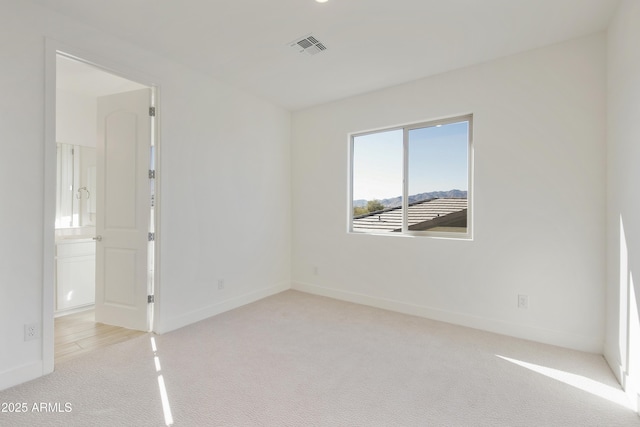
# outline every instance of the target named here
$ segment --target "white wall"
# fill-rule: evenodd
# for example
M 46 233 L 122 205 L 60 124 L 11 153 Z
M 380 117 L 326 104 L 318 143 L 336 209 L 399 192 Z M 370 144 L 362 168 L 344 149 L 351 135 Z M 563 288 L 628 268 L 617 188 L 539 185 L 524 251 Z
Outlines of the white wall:
M 44 220 L 44 202 L 46 186 L 53 188 L 43 171 L 45 163 L 45 38 L 52 38 L 127 74 L 150 76 L 160 85 L 160 181 L 160 291 L 158 297 L 157 330 L 167 331 L 218 312 L 290 287 L 290 113 L 191 70 L 25 2 L 17 1 L 3 2 L 0 17 L 0 134 L 3 153 L 0 157 L 0 188 L 3 202 L 0 217 L 0 389 L 37 377 L 47 371 L 42 340 L 23 342 L 23 324 L 38 323 L 46 327 L 48 319 L 43 319 L 43 283 L 51 287 L 54 279 L 44 277 L 43 244 L 53 244 L 53 218 Z M 217 291 L 217 278 L 225 279 L 225 290 Z
M 97 115 L 97 101 L 96 97 L 73 92 L 66 90 L 58 89 L 56 95 L 56 141 L 62 143 L 95 147 L 96 143 Z
M 605 35 L 598 34 L 294 113 L 292 132 L 293 230 L 293 286 L 297 289 L 572 348 L 602 353 L 604 337 L 605 253 Z M 457 115 L 474 113 L 475 174 L 474 241 L 347 234 L 348 133 Z M 517 309 L 517 294 L 529 295 L 529 310 Z
M 608 204 L 607 219 L 608 231 L 607 319 L 605 356 L 634 401 L 640 401 L 637 396 L 640 389 L 640 322 L 638 318 L 638 299 L 632 296 L 640 294 L 640 173 L 638 166 L 640 155 L 640 54 L 637 43 L 640 38 L 640 3 L 632 0 L 622 2 L 608 29 L 608 148 L 607 152 Z

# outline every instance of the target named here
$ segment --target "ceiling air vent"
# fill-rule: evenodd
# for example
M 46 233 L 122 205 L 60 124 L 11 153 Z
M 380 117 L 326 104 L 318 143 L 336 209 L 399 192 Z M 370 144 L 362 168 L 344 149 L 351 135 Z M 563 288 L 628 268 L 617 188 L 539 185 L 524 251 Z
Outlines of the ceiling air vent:
M 314 55 L 319 53 L 327 49 L 325 45 L 312 36 L 310 35 L 303 38 L 298 39 L 291 43 L 290 46 L 299 50 L 300 53 L 306 53 L 310 55 Z

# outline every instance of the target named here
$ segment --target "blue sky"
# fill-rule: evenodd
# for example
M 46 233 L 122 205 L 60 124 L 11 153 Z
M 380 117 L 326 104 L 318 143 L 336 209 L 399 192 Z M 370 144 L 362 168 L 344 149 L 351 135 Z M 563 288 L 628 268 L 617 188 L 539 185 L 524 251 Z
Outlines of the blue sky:
M 458 122 L 444 125 L 409 130 L 409 195 L 435 191 L 445 191 L 454 189 L 467 190 L 468 184 L 467 174 L 468 162 L 468 122 Z M 386 199 L 402 195 L 403 133 L 402 128 L 354 137 L 353 172 L 353 200 Z

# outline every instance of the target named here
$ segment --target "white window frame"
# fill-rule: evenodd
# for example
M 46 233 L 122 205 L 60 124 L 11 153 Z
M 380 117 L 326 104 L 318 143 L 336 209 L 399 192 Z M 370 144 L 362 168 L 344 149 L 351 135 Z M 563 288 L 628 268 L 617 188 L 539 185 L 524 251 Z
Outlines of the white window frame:
M 418 236 L 464 240 L 473 240 L 473 167 L 474 163 L 473 124 L 473 113 L 458 116 L 426 121 L 404 125 L 349 134 L 348 189 L 348 233 L 363 235 L 398 236 Z M 468 137 L 467 176 L 468 180 L 467 193 L 467 223 L 466 232 L 424 231 L 408 230 L 409 179 L 408 175 L 409 171 L 408 165 L 409 161 L 409 143 L 408 138 L 410 130 L 462 122 L 468 122 Z M 354 142 L 357 137 L 394 130 L 403 130 L 403 150 L 402 227 L 401 232 L 370 232 L 353 230 L 353 178 Z

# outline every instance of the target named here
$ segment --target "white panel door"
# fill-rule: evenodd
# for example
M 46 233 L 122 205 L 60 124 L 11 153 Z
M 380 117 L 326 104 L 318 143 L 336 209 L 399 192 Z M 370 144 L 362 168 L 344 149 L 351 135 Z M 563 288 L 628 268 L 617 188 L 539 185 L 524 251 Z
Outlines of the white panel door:
M 97 322 L 139 330 L 148 330 L 147 289 L 147 258 L 150 209 L 149 188 L 149 166 L 151 127 L 149 112 L 151 89 L 142 89 L 98 98 L 97 186 L 96 249 L 96 291 L 95 314 Z

